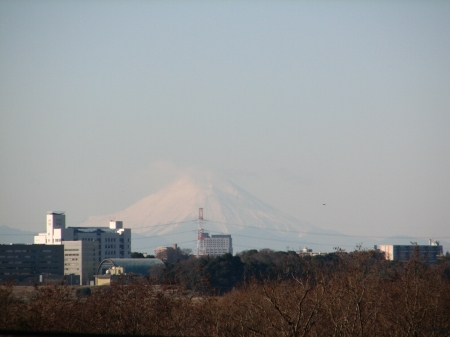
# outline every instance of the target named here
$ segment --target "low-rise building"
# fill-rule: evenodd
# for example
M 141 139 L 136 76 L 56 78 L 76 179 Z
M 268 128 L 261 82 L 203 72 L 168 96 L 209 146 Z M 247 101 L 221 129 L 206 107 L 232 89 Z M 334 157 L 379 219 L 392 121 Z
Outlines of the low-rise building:
M 157 258 L 138 258 L 120 259 L 112 258 L 103 260 L 98 267 L 97 271 L 97 275 L 95 275 L 95 285 L 109 285 L 111 281 L 120 277 L 120 276 L 137 277 L 143 277 L 151 275 L 152 270 L 160 268 L 160 272 L 164 267 L 163 261 Z
M 325 252 L 313 252 L 313 249 L 306 247 L 296 253 L 301 256 L 313 256 L 322 255 L 326 255 L 329 253 Z
M 31 283 L 37 283 L 42 278 L 41 275 L 58 275 L 62 280 L 64 273 L 64 246 L 53 246 L 34 244 L 11 244 L 9 245 L 0 245 L 0 279 L 3 281 L 11 279 L 21 282 L 27 281 Z

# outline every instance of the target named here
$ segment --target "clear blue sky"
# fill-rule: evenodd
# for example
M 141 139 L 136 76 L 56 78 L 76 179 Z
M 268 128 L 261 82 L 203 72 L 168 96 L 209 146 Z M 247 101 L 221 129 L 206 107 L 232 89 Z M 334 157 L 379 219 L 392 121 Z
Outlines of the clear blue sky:
M 264 201 L 300 219 L 328 229 L 356 235 L 414 235 L 438 239 L 450 236 L 450 1 L 249 1 L 244 3 L 236 1 L 0 1 L 0 224 L 27 230 L 43 231 L 47 210 L 66 210 L 68 225 L 75 226 L 90 216 L 114 213 L 159 190 L 178 172 L 193 167 L 219 172 Z

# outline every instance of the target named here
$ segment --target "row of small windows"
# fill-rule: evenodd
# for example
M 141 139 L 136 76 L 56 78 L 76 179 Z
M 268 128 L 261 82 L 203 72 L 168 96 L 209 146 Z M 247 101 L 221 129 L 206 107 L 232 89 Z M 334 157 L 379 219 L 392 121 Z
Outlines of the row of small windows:
M 1 261 L 0 263 L 3 264 L 34 264 L 33 261 Z M 37 263 L 42 264 L 60 263 L 58 262 L 60 261 L 40 261 Z
M 13 268 L 8 268 L 8 270 L 3 272 L 2 274 L 5 275 L 30 275 L 30 271 L 24 271 Z M 41 269 L 46 269 L 55 272 L 58 268 L 43 268 Z M 33 270 L 34 271 L 31 271 L 33 274 L 37 272 Z
M 49 239 L 46 239 L 46 242 L 54 242 L 52 243 L 56 242 L 60 242 L 63 240 L 59 239 L 51 239 L 53 240 Z
M 16 254 L 31 253 L 35 255 L 37 254 L 48 253 L 58 253 L 62 250 L 53 250 L 55 251 L 49 250 L 32 250 L 22 251 L 4 250 L 0 250 L 0 254 L 6 254 L 10 253 Z M 16 255 L 19 256 L 24 256 L 22 255 Z
M 36 258 L 36 256 L 34 255 L 0 255 L 0 259 L 4 258 L 11 259 L 25 259 Z M 47 255 L 43 256 L 44 255 L 39 255 L 38 258 L 43 259 L 47 259 L 58 258 L 56 257 L 51 255 Z

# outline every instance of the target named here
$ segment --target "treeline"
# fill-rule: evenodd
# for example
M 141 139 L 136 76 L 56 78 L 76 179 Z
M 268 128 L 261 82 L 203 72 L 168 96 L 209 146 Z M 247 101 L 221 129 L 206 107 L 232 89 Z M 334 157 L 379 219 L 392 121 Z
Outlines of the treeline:
M 203 293 L 212 293 L 221 295 L 244 283 L 248 283 L 251 280 L 281 280 L 292 277 L 299 277 L 307 270 L 318 269 L 332 271 L 337 264 L 337 254 L 333 253 L 322 256 L 300 256 L 294 251 L 286 252 L 263 249 L 259 251 L 251 250 L 241 252 L 236 255 L 226 254 L 216 257 L 199 257 L 185 255 L 179 256 L 176 261 L 166 262 L 164 271 L 160 270 L 155 270 L 150 273 L 160 278 L 160 282 L 180 284 L 187 288 Z M 382 255 L 377 253 L 371 258 L 382 259 Z
M 236 256 L 224 256 L 213 259 L 199 259 L 187 258 L 169 266 L 162 273 L 145 279 L 122 279 L 108 287 L 101 287 L 88 296 L 77 296 L 69 286 L 39 286 L 26 300 L 14 298 L 11 285 L 2 285 L 0 293 L 0 329 L 94 333 L 109 333 L 137 335 L 194 336 L 450 336 L 450 265 L 448 259 L 434 265 L 423 263 L 418 257 L 406 263 L 393 263 L 383 259 L 375 252 L 356 251 L 352 253 L 337 252 L 325 257 L 303 258 L 291 253 L 259 252 L 249 251 Z M 228 276 L 232 280 L 226 284 Z

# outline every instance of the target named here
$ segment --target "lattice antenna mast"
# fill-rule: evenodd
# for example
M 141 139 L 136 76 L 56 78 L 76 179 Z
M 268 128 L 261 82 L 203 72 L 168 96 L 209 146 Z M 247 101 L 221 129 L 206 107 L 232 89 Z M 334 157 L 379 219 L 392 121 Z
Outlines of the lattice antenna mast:
M 206 251 L 205 250 L 204 237 L 203 218 L 203 208 L 199 208 L 198 223 L 198 228 L 197 232 L 198 236 L 197 243 L 197 257 L 205 255 Z

